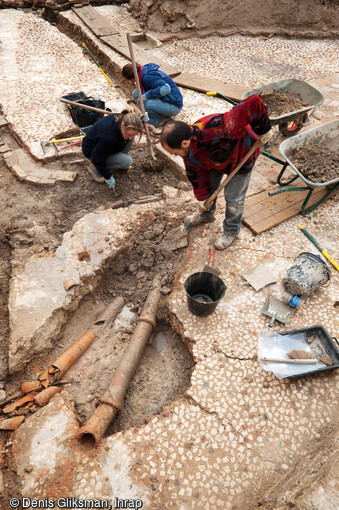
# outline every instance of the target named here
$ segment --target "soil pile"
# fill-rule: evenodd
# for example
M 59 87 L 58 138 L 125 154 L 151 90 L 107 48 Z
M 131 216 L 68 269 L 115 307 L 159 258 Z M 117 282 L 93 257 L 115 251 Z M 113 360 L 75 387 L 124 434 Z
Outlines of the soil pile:
M 299 93 L 276 91 L 271 89 L 267 89 L 259 94 L 260 97 L 265 104 L 268 111 L 269 117 L 275 117 L 287 114 L 287 113 L 302 109 L 309 105 L 309 103 L 303 102 Z
M 304 0 L 283 0 L 279 2 L 262 0 L 247 0 L 245 7 L 242 2 L 235 2 L 228 0 L 211 0 L 207 3 L 194 0 L 130 0 L 129 7 L 132 13 L 139 21 L 141 25 L 156 32 L 168 32 L 172 33 L 185 32 L 190 33 L 201 30 L 208 30 L 212 32 L 221 31 L 249 33 L 261 33 L 292 34 L 322 37 L 334 36 L 338 29 L 338 12 L 336 6 L 337 0 L 315 0 L 311 2 Z
M 299 171 L 309 180 L 315 183 L 323 183 L 331 181 L 335 179 L 339 176 L 338 172 L 339 164 L 339 152 L 332 151 L 319 144 L 311 144 L 295 149 L 291 157 L 294 164 Z

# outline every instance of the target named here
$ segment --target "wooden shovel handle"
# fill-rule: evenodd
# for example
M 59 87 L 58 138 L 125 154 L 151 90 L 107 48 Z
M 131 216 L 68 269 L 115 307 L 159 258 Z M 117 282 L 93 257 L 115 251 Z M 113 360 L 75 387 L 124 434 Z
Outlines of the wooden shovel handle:
M 184 230 L 188 231 L 189 229 L 195 222 L 204 211 L 208 211 L 211 207 L 214 200 L 236 174 L 240 169 L 243 165 L 251 156 L 260 145 L 260 139 L 258 138 L 255 143 L 245 156 L 235 168 L 224 180 L 209 198 L 205 201 L 203 205 L 200 205 L 198 210 L 192 217 L 188 223 L 186 223 Z
M 258 137 L 255 143 L 249 151 L 248 151 L 244 157 L 231 173 L 226 178 L 219 186 L 211 196 L 204 202 L 204 206 L 205 210 L 209 210 L 215 198 L 217 198 L 219 194 L 226 186 L 230 181 L 237 173 L 241 168 L 244 164 L 247 161 L 260 145 L 260 141 Z
M 139 81 L 133 47 L 130 32 L 126 32 L 126 35 L 133 69 L 135 81 L 138 94 L 138 99 L 141 111 L 144 116 L 145 110 L 144 103 L 142 97 L 142 93 Z M 151 159 L 155 160 L 155 156 L 153 150 L 148 124 L 147 122 L 144 122 L 146 137 Z
M 64 103 L 68 104 L 72 106 L 80 107 L 89 110 L 94 111 L 99 113 L 108 114 L 113 114 L 114 112 L 109 111 L 83 104 L 80 102 L 76 102 L 64 99 L 65 98 L 60 98 L 60 101 Z

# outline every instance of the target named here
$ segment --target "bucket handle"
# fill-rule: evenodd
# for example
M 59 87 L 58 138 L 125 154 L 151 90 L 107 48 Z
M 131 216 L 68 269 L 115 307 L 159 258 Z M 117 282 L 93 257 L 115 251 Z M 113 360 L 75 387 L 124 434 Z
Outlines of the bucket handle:
M 330 276 L 329 279 L 325 284 L 321 285 L 321 287 L 325 288 L 329 286 L 331 282 Z
M 339 343 L 337 338 L 336 337 L 332 337 L 332 340 L 334 340 L 338 346 L 339 348 Z

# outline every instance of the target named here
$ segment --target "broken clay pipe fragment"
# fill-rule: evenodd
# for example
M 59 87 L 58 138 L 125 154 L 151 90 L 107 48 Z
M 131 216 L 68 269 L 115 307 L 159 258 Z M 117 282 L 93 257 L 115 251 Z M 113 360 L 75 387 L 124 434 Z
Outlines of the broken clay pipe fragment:
M 130 382 L 139 363 L 146 345 L 155 327 L 156 321 L 156 313 L 161 294 L 160 291 L 161 286 L 160 282 L 157 278 L 153 283 L 153 289 L 149 292 L 140 317 L 137 321 L 137 324 L 129 343 L 121 359 L 108 389 L 100 400 L 100 403 L 84 426 L 79 430 L 78 437 L 82 442 L 88 442 L 93 445 L 97 446 L 107 429 L 109 425 L 114 418 L 117 411 L 121 411 L 124 399 L 126 393 Z
M 27 381 L 22 383 L 21 387 L 21 391 L 22 395 L 25 395 L 33 391 L 37 391 L 41 389 L 42 387 L 41 381 L 37 380 L 35 381 Z
M 3 413 L 7 414 L 11 413 L 17 409 L 18 407 L 22 407 L 23 406 L 29 402 L 33 402 L 34 400 L 35 392 L 32 392 L 31 394 L 23 396 L 23 397 L 9 405 L 4 408 L 3 409 Z
M 20 392 L 15 392 L 8 397 L 2 401 L 0 402 L 0 406 L 3 406 L 16 399 L 22 396 L 22 393 Z
M 16 430 L 21 424 L 25 419 L 25 416 L 16 416 L 11 418 L 2 420 L 0 422 L 0 430 Z

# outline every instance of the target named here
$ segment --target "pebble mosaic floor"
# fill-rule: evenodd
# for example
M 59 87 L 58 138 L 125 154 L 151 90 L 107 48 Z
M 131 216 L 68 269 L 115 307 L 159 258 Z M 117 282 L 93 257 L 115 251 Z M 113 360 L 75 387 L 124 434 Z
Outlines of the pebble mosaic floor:
M 188 314 L 186 298 L 182 285 L 188 275 L 200 269 L 207 258 L 208 247 L 212 237 L 219 235 L 223 218 L 220 212 L 215 223 L 207 229 L 200 226 L 200 234 L 192 246 L 192 258 L 168 304 L 190 346 L 196 363 L 187 395 L 152 418 L 146 426 L 117 434 L 106 441 L 99 458 L 89 464 L 86 455 L 74 470 L 74 495 L 97 496 L 142 497 L 146 509 L 173 508 L 183 510 L 189 509 L 248 510 L 256 497 L 260 497 L 273 475 L 277 478 L 293 468 L 297 459 L 308 451 L 309 445 L 320 438 L 323 430 L 337 420 L 337 393 L 339 389 L 339 371 L 333 371 L 297 380 L 279 380 L 261 368 L 253 358 L 257 351 L 257 332 L 266 328 L 270 320 L 259 312 L 267 295 L 271 294 L 280 299 L 286 299 L 280 279 L 300 251 L 318 252 L 298 231 L 299 218 L 295 217 L 256 238 L 244 227 L 235 243 L 226 251 L 216 253 L 215 264 L 228 287 L 225 298 L 218 306 L 214 314 L 204 319 Z M 38 154 L 38 141 L 49 131 L 66 129 L 71 124 L 58 98 L 67 91 L 81 89 L 89 92 L 99 90 L 103 97 L 107 94 L 119 104 L 123 102 L 82 54 L 81 49 L 47 23 L 33 16 L 16 11 L 0 11 L 0 33 L 3 39 L 0 61 L 3 65 L 0 86 L 4 112 L 26 142 L 31 139 L 32 153 Z M 338 71 L 334 57 L 337 41 L 297 41 L 274 38 L 265 40 L 234 36 L 226 39 L 213 38 L 169 43 L 157 50 L 165 60 L 182 68 L 251 87 L 282 78 L 282 71 L 297 78 L 308 79 L 320 74 L 328 75 Z M 277 323 L 272 330 L 276 332 L 322 324 L 332 337 L 337 333 L 338 321 L 334 307 L 339 281 L 338 273 L 333 269 L 331 283 L 302 302 L 288 327 Z M 338 203 L 334 200 L 329 200 L 301 222 L 338 260 Z M 241 271 L 255 266 L 258 262 L 265 262 L 278 279 L 277 283 L 258 292 L 236 285 L 242 281 Z M 204 114 L 216 111 L 216 102 L 210 107 L 209 99 L 191 91 L 184 91 L 188 107 L 184 118 L 200 116 L 202 105 Z M 43 474 L 34 488 L 35 496 L 45 496 Z M 228 64 L 226 69 L 220 67 L 221 58 Z M 9 35 L 9 27 L 15 27 L 14 37 Z M 112 20 L 119 12 L 112 6 Z M 110 13 L 110 5 L 98 11 Z M 123 484 L 125 472 L 130 485 Z M 75 13 L 65 13 L 71 20 Z M 33 477 L 22 471 L 22 477 Z M 5 15 L 10 21 L 5 27 Z
M 339 42 L 332 39 L 319 41 L 311 40 L 296 40 L 277 37 L 267 38 L 235 35 L 224 38 L 215 36 L 204 39 L 193 38 L 183 41 L 172 40 L 165 44 L 165 48 L 161 47 L 154 51 L 164 56 L 167 62 L 180 68 L 187 72 L 197 72 L 201 75 L 227 82 L 240 84 L 250 89 L 282 79 L 291 77 L 302 80 L 309 80 L 316 76 L 323 75 L 327 76 L 339 71 L 338 53 L 339 49 Z
M 26 14 L 21 11 L 9 10 L 1 10 L 0 15 L 0 35 L 2 43 L 0 54 L 0 88 L 1 102 L 6 118 L 12 123 L 17 134 L 29 148 L 32 154 L 38 158 L 43 158 L 40 140 L 49 140 L 52 136 L 75 126 L 65 105 L 59 101 L 60 97 L 68 93 L 82 91 L 91 97 L 97 93 L 106 100 L 106 105 L 114 111 L 120 111 L 128 105 L 116 90 L 111 87 L 93 62 L 84 56 L 83 50 L 55 27 L 33 14 Z

